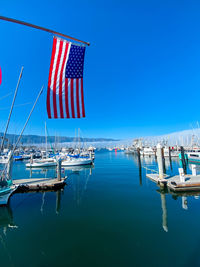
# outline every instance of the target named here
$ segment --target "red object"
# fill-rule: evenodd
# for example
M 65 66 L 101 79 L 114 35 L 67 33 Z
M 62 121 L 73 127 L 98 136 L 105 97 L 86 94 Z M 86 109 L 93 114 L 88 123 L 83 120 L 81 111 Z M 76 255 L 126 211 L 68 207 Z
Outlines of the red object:
M 49 75 L 47 94 L 47 108 L 48 118 L 78 118 L 85 117 L 84 99 L 83 90 L 83 65 L 84 61 L 85 47 L 72 44 L 65 40 L 58 38 L 54 37 L 53 42 L 53 46 L 50 66 Z
M 1 66 L 0 68 L 0 86 L 2 82 L 2 75 Z

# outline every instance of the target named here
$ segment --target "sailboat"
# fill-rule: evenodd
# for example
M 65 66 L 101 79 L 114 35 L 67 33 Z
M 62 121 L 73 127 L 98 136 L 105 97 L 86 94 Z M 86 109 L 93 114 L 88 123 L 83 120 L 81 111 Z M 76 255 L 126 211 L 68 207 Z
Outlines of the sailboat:
M 2 171 L 1 170 L 0 177 L 0 205 L 6 205 L 8 202 L 9 198 L 13 192 L 17 189 L 17 186 L 14 186 L 12 183 L 12 170 L 13 158 L 11 150 L 8 154 L 8 162 Z
M 80 139 L 80 129 L 78 129 L 78 149 L 77 147 L 74 151 L 74 154 L 68 154 L 62 161 L 62 165 L 63 167 L 68 166 L 76 166 L 89 165 L 93 164 L 93 159 L 91 150 L 89 153 L 91 154 L 84 154 L 82 150 L 81 152 Z
M 45 123 L 45 131 L 46 147 L 46 157 L 41 159 L 33 159 L 32 155 L 30 161 L 30 162 L 26 164 L 26 167 L 30 168 L 34 167 L 32 168 L 49 167 L 53 167 L 57 165 L 57 161 L 55 157 L 50 157 L 48 156 L 47 145 L 47 132 L 46 121 Z
M 68 155 L 62 162 L 62 166 L 76 166 L 89 165 L 93 164 L 93 161 L 91 153 L 90 152 L 90 156 L 86 158 L 84 158 L 79 155 Z

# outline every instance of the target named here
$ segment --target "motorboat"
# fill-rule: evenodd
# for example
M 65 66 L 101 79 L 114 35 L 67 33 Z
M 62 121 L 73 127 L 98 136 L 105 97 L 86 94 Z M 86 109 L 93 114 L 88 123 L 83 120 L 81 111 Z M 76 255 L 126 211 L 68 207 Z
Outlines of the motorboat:
M 55 158 L 44 158 L 42 159 L 34 159 L 36 160 L 31 159 L 30 162 L 26 164 L 26 167 L 31 168 L 46 167 L 52 167 L 57 165 L 57 162 Z
M 186 156 L 189 162 L 200 163 L 200 152 L 189 152 L 185 153 Z
M 0 158 L 0 164 L 7 164 L 8 162 L 8 156 L 6 155 L 1 155 Z
M 143 156 L 155 156 L 155 152 L 153 148 L 151 147 L 144 147 L 143 150 L 141 150 L 140 154 Z

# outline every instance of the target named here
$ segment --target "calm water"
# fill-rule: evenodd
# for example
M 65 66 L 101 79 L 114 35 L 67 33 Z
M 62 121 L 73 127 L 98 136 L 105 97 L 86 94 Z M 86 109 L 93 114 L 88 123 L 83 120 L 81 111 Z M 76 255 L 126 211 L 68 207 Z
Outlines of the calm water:
M 200 248 L 200 200 L 198 195 L 185 197 L 161 193 L 156 185 L 145 177 L 144 168 L 140 177 L 138 167 L 137 158 L 130 155 L 126 155 L 122 152 L 98 152 L 96 156 L 95 166 L 91 168 L 79 168 L 69 169 L 64 172 L 68 175 L 67 185 L 63 191 L 57 192 L 15 194 L 11 198 L 9 208 L 0 208 L 0 256 L 1 266 L 110 266 L 200 266 L 199 252 Z M 31 172 L 25 169 L 24 163 L 15 163 L 13 172 L 14 178 L 18 178 L 54 176 L 55 174 L 53 169 L 41 171 L 36 169 Z M 178 161 L 173 161 L 172 166 L 166 161 L 168 173 L 177 173 Z M 142 160 L 143 166 L 155 166 L 154 160 L 148 158 Z

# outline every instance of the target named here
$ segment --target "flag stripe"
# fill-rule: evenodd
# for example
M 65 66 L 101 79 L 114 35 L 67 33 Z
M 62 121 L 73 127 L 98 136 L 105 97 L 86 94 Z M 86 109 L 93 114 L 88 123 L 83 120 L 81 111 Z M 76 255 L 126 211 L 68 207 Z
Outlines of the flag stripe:
M 51 91 L 50 87 L 51 85 L 52 71 L 54 62 L 55 54 L 57 40 L 55 37 L 53 40 L 53 47 L 51 61 L 50 65 L 49 78 L 48 83 L 47 98 L 47 108 L 48 118 L 51 118 L 50 101 L 50 89 Z
M 66 112 L 67 118 L 70 118 L 69 111 L 68 95 L 68 78 L 66 78 L 65 81 L 65 98 Z
M 74 79 L 71 79 L 71 108 L 72 118 L 75 118 L 74 103 L 74 86 L 73 82 L 74 84 Z
M 66 56 L 67 52 L 67 48 L 66 43 L 64 43 L 64 47 L 62 52 L 61 61 L 61 65 L 60 63 L 61 69 L 59 75 L 59 101 L 60 113 L 60 117 L 63 118 L 64 118 L 63 108 L 62 93 L 63 87 L 62 89 L 62 85 L 63 81 L 62 83 L 63 72 L 65 61 Z
M 85 117 L 85 113 L 84 102 L 83 87 L 83 78 L 81 78 L 81 96 L 82 110 L 82 117 Z
M 76 98 L 77 112 L 77 117 L 80 118 L 80 113 L 79 98 L 79 79 L 76 79 Z
M 65 105 L 65 110 L 64 108 L 65 112 L 66 116 L 63 117 L 69 118 L 69 108 L 67 108 L 68 106 L 68 97 L 66 100 L 66 92 L 68 96 L 68 87 L 67 88 L 66 90 L 66 86 L 68 86 L 68 82 L 68 78 L 66 81 L 65 74 L 65 70 L 69 54 L 70 48 L 70 43 L 67 43 L 66 41 L 66 49 L 65 60 L 64 67 L 62 73 L 63 77 L 62 75 L 62 99 L 64 99 Z M 64 105 L 62 106 L 64 107 Z

